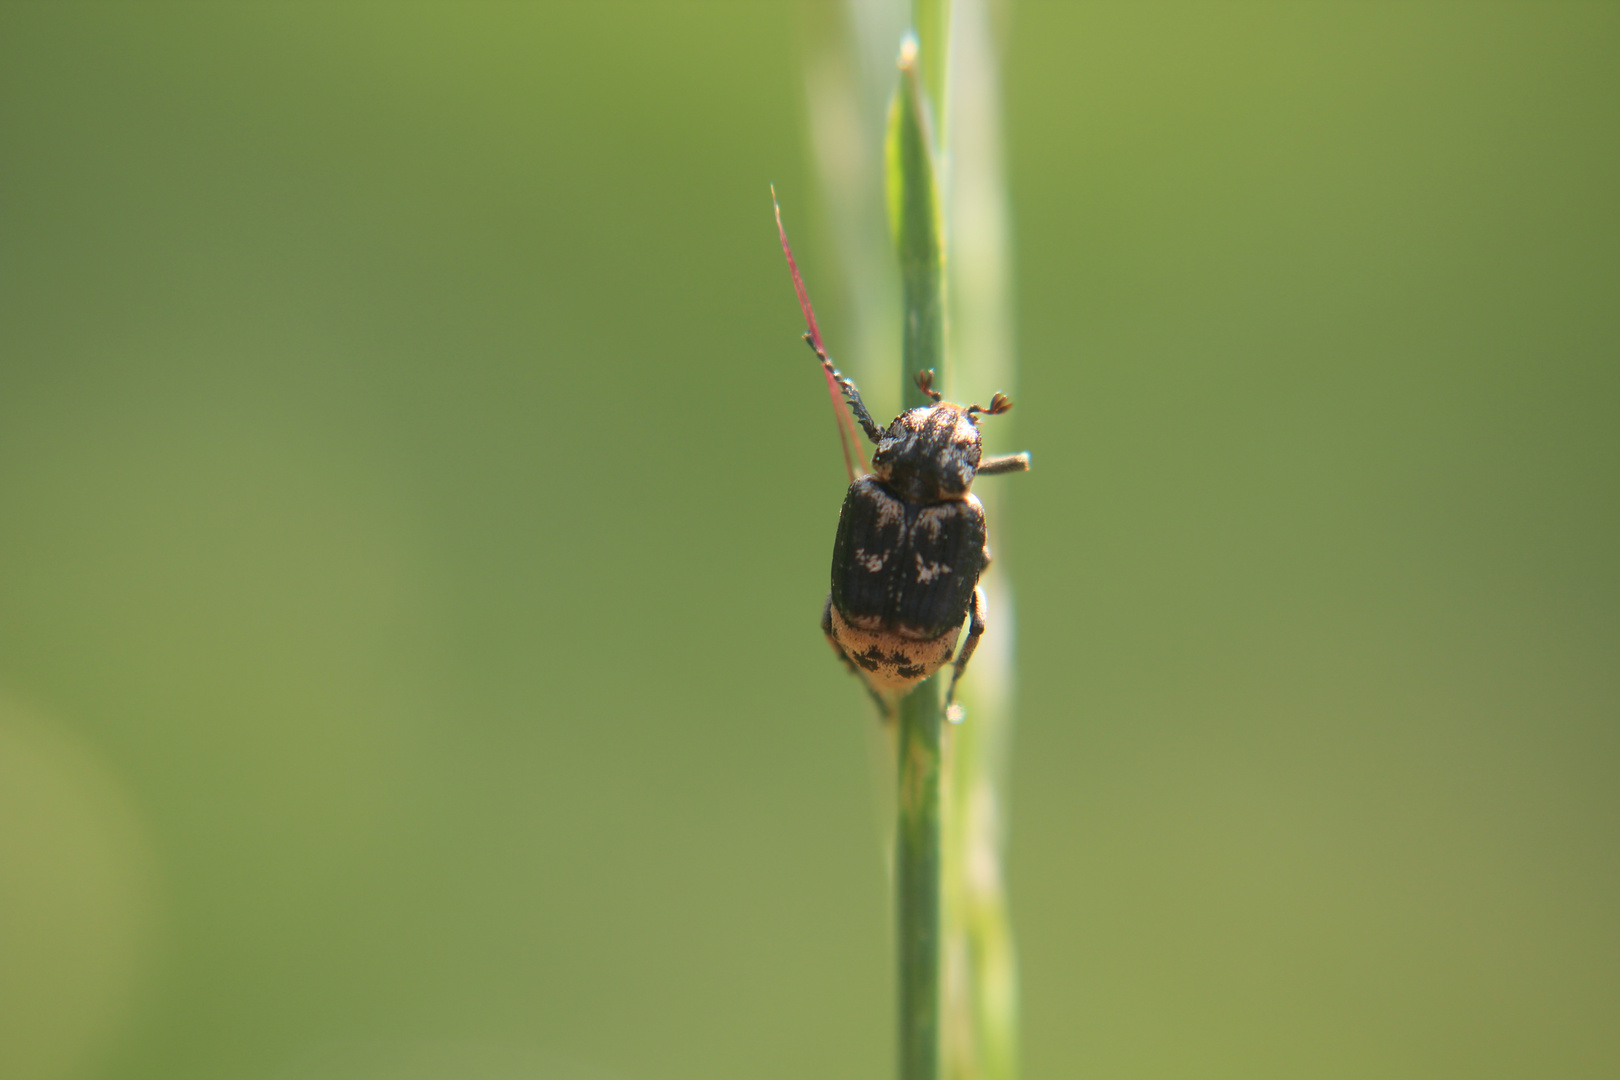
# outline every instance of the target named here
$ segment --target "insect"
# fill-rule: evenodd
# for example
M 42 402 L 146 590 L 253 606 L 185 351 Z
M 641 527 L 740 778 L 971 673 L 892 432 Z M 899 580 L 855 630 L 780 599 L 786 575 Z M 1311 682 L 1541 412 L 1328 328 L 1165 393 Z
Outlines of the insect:
M 904 411 L 884 431 L 873 421 L 853 381 L 839 373 L 824 348 L 805 289 L 782 228 L 778 206 L 778 230 L 808 328 L 804 338 L 820 360 L 833 399 L 851 482 L 843 503 L 833 551 L 830 588 L 820 626 L 837 655 L 864 684 L 885 715 L 892 715 L 901 696 L 956 657 L 946 698 L 948 718 L 962 719 L 953 693 L 985 629 L 985 599 L 979 578 L 990 561 L 983 507 L 970 490 L 975 476 L 1028 470 L 1028 453 L 983 457 L 978 418 L 1005 413 L 1011 401 L 998 391 L 987 406 L 953 404 L 933 388 L 933 372 L 919 372 L 916 383 L 933 404 Z M 855 424 L 875 446 L 869 473 L 855 474 L 861 454 Z M 968 634 L 956 651 L 964 620 Z

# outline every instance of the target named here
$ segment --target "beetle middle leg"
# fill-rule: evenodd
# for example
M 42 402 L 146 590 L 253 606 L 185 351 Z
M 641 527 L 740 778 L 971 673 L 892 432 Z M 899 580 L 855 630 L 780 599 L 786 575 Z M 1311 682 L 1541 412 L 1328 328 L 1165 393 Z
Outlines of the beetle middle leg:
M 1027 451 L 1019 453 L 982 458 L 976 470 L 977 475 L 988 475 L 1026 471 L 1030 468 L 1030 456 Z
M 986 627 L 985 618 L 985 593 L 982 586 L 976 586 L 974 591 L 968 631 L 954 664 L 952 676 L 946 695 L 946 717 L 953 722 L 961 722 L 963 711 L 954 702 L 954 695 L 957 683 L 964 671 Z

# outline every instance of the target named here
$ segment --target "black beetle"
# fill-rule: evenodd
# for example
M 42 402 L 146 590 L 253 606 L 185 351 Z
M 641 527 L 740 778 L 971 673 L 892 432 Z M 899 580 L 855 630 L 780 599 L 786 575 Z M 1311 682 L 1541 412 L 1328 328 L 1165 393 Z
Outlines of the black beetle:
M 977 417 L 1007 412 L 1012 403 L 998 391 L 988 407 L 947 403 L 932 387 L 932 373 L 920 372 L 916 381 L 934 404 L 902 412 L 884 432 L 877 428 L 852 381 L 841 375 L 807 333 L 806 338 L 840 388 L 860 427 L 876 446 L 871 472 L 852 481 L 843 503 L 833 551 L 830 588 L 820 626 L 837 654 L 862 680 L 885 713 L 892 712 L 894 702 L 949 661 L 966 617 L 969 631 L 956 659 L 946 701 L 952 719 L 959 717 L 951 706 L 956 685 L 985 629 L 983 589 L 977 583 L 990 561 L 982 503 L 969 490 L 976 475 L 1028 470 L 1027 452 L 982 459 Z
M 843 504 L 834 547 L 830 589 L 820 626 L 839 657 L 862 681 L 885 715 L 892 714 L 899 698 L 948 662 L 969 614 L 968 636 L 956 658 L 946 700 L 948 717 L 959 721 L 961 711 L 952 704 L 955 688 L 984 631 L 984 592 L 977 582 L 990 561 L 982 503 L 969 491 L 976 475 L 1028 470 L 1027 452 L 982 459 L 977 417 L 1007 412 L 1012 402 L 998 390 L 989 406 L 948 404 L 932 386 L 933 372 L 918 372 L 917 385 L 934 404 L 905 411 L 881 432 L 869 414 L 853 382 L 837 371 L 823 346 L 810 302 L 775 206 L 780 241 L 808 329 L 803 336 L 820 361 L 835 401 L 851 482 Z M 858 446 L 840 397 L 875 447 L 870 474 L 857 476 Z

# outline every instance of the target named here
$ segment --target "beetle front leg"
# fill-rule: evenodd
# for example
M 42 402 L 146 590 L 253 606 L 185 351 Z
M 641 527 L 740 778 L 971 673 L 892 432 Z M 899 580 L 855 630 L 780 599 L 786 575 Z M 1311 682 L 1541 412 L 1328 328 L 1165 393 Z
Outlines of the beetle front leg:
M 964 717 L 964 711 L 953 702 L 957 682 L 963 673 L 986 627 L 985 618 L 985 594 L 982 586 L 975 586 L 968 631 L 953 667 L 953 672 L 946 696 L 946 718 L 954 723 L 959 723 Z
M 819 348 L 811 335 L 806 332 L 804 339 L 842 391 L 857 421 L 871 442 L 875 445 L 881 441 L 882 431 L 876 424 L 865 406 L 853 381 L 838 371 L 827 354 Z

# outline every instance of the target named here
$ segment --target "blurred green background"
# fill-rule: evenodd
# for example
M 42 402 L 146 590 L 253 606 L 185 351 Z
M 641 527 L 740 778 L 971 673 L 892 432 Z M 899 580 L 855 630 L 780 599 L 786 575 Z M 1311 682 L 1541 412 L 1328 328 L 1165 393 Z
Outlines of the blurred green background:
M 800 50 L 817 14 L 787 3 L 9 5 L 0 8 L 0 1067 L 5 1079 L 874 1077 L 890 1074 L 889 914 L 870 710 L 816 632 L 843 477 L 827 406 L 774 239 L 766 182 L 777 182 L 834 353 L 848 309 L 810 177 Z M 1015 433 L 1037 470 L 1008 484 L 1005 557 L 1018 581 L 1021 689 L 1010 876 L 1023 968 L 1030 1077 L 1609 1077 L 1620 1074 L 1620 15 L 1616 4 L 1018 5 L 1006 12 L 1005 82 L 1023 362 Z

